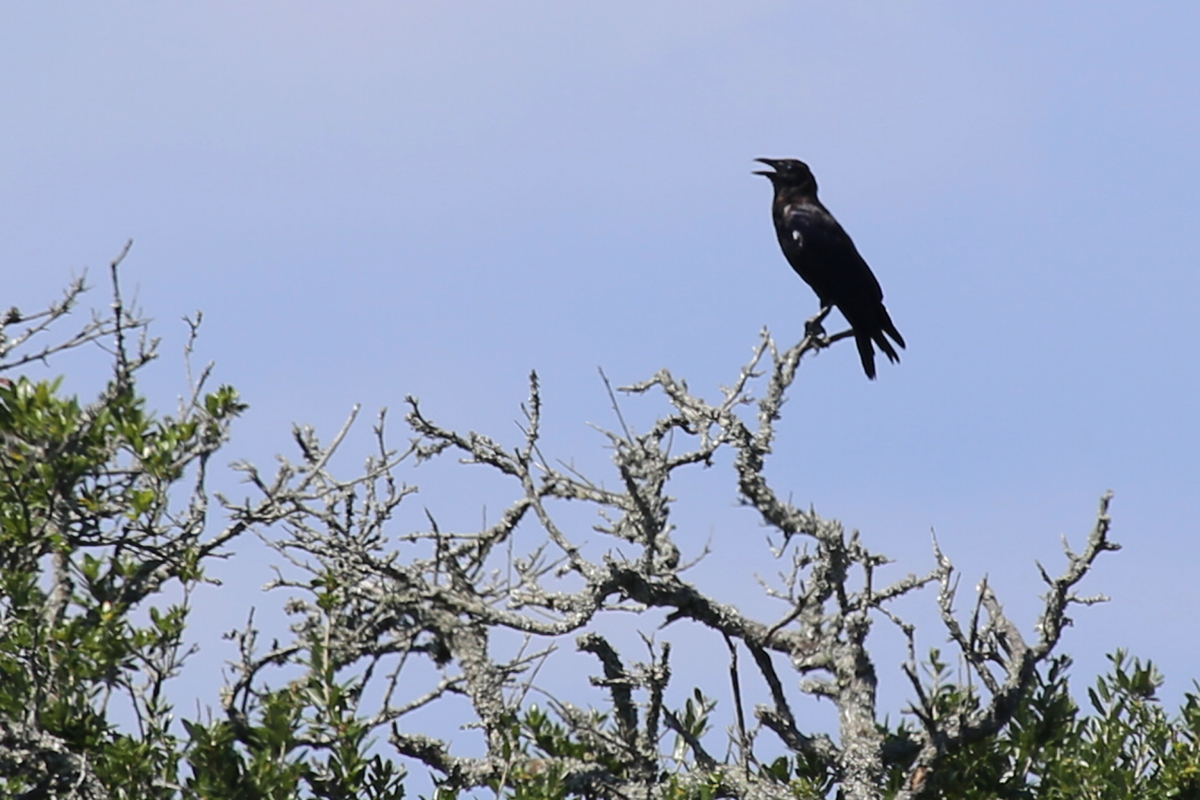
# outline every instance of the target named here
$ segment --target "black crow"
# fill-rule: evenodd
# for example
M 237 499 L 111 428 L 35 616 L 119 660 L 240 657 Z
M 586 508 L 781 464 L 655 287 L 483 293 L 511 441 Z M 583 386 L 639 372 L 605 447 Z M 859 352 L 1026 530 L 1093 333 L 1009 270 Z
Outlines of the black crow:
M 898 355 L 886 335 L 902 348 L 906 345 L 883 304 L 883 293 L 877 280 L 849 236 L 817 197 L 817 183 L 809 167 L 798 159 L 755 159 L 773 168 L 774 172 L 760 171 L 755 173 L 770 178 L 774 189 L 772 213 L 778 239 L 784 254 L 793 269 L 816 292 L 823 309 L 836 305 L 853 329 L 864 372 L 871 380 L 876 376 L 872 342 L 878 345 L 893 363 L 898 361 Z

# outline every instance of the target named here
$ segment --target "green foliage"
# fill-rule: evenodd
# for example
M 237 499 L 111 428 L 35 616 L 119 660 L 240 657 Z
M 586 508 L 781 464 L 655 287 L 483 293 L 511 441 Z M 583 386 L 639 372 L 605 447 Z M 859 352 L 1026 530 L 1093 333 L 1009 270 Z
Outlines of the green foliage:
M 1111 671 L 1088 689 L 1089 714 L 1072 699 L 1068 679 L 1069 657 L 1057 657 L 1037 678 L 1035 690 L 1022 702 L 1012 721 L 999 735 L 975 742 L 939 763 L 927 780 L 925 797 L 970 800 L 992 798 L 1063 800 L 1067 798 L 1177 800 L 1200 798 L 1200 696 L 1188 692 L 1179 714 L 1171 719 L 1155 696 L 1163 680 L 1153 664 L 1131 659 L 1121 650 L 1110 656 Z M 974 708 L 975 699 L 965 696 L 946 696 L 946 713 Z M 934 674 L 944 670 L 934 655 Z
M 571 735 L 569 727 L 555 720 L 555 715 L 534 704 L 513 720 L 507 737 L 511 745 L 509 756 L 515 765 L 493 789 L 514 800 L 558 800 L 579 794 L 570 792 L 553 759 L 566 758 L 599 763 L 614 777 L 624 776 L 627 765 L 597 759 L 595 750 Z M 827 796 L 834 786 L 834 776 L 818 759 L 801 756 L 780 756 L 771 762 L 755 764 L 752 768 L 759 776 L 777 785 L 783 795 L 800 800 L 813 800 Z M 659 775 L 660 792 L 664 800 L 710 800 L 730 795 L 720 769 L 706 777 L 694 769 L 696 764 L 685 736 L 676 733 L 670 760 L 675 768 Z M 718 703 L 696 688 L 674 716 L 689 737 L 699 740 L 710 731 L 712 714 Z M 607 718 L 595 710 L 588 712 L 600 723 Z M 608 730 L 615 738 L 619 733 L 614 725 Z M 723 769 L 738 770 L 741 766 L 730 764 Z
M 119 345 L 115 378 L 89 403 L 63 394 L 61 381 L 0 380 L 0 796 L 270 800 L 300 798 L 399 800 L 405 796 L 405 769 L 378 752 L 378 731 L 392 720 L 361 707 L 368 672 L 335 652 L 330 632 L 356 613 L 336 580 L 312 583 L 317 603 L 294 643 L 255 657 L 251 633 L 244 634 L 240 678 L 218 701 L 223 715 L 203 721 L 176 719 L 166 688 L 187 659 L 188 598 L 221 546 L 246 528 L 235 524 L 214 537 L 207 529 L 204 470 L 245 407 L 232 387 L 196 393 L 175 418 L 150 412 Z M 1069 693 L 1067 657 L 1047 664 L 1003 731 L 943 755 L 920 780 L 921 797 L 971 800 L 988 798 L 1200 800 L 1200 689 L 1188 694 L 1179 715 L 1169 716 L 1156 697 L 1163 680 L 1155 668 L 1117 651 L 1109 674 L 1097 680 L 1081 708 Z M 671 716 L 674 735 L 657 721 L 640 741 L 605 711 L 529 705 L 499 731 L 508 768 L 490 784 L 495 795 L 520 800 L 559 800 L 600 794 L 568 778 L 563 763 L 582 765 L 610 778 L 642 780 L 666 800 L 712 800 L 729 795 L 733 771 L 753 776 L 778 797 L 823 798 L 837 791 L 837 775 L 815 755 L 782 754 L 769 761 L 725 762 L 702 769 L 701 741 L 711 738 L 716 701 L 696 689 Z M 926 665 L 933 717 L 950 722 L 979 708 L 979 698 L 934 651 Z M 911 726 L 883 729 L 890 768 L 886 797 L 898 794 L 915 755 Z M 280 688 L 266 687 L 261 671 L 283 664 L 294 670 Z M 572 730 L 600 731 L 606 743 L 625 743 L 600 749 Z M 119 726 L 113 720 L 116 701 L 133 712 L 133 723 Z M 564 723 L 566 713 L 588 721 L 582 728 Z M 181 599 L 167 601 L 164 591 L 170 585 Z
M 0 384 L 0 613 L 4 622 L 0 648 L 0 715 L 53 737 L 73 751 L 86 753 L 97 777 L 121 797 L 172 796 L 162 785 L 173 781 L 181 753 L 169 729 L 171 708 L 161 690 L 163 681 L 179 669 L 187 603 L 157 605 L 155 596 L 169 579 L 179 581 L 187 589 L 202 577 L 199 533 L 169 522 L 170 490 L 191 463 L 206 457 L 223 442 L 229 421 L 243 409 L 232 389 L 224 388 L 206 398 L 213 412 L 193 413 L 180 420 L 154 418 L 128 381 L 114 380 L 94 403 L 82 405 L 77 398 L 61 396 L 61 381 L 35 381 L 23 377 Z M 108 720 L 108 705 L 114 694 L 127 694 L 142 730 L 137 738 L 117 731 Z M 16 792 L 30 777 L 3 776 L 1 786 Z M 137 610 L 145 611 L 146 622 L 133 622 Z
M 34 738 L 45 735 L 80 757 L 111 798 L 372 798 L 394 800 L 403 797 L 403 769 L 377 755 L 369 756 L 371 727 L 356 717 L 357 684 L 340 680 L 319 642 L 309 643 L 306 677 L 277 691 L 257 691 L 245 712 L 205 724 L 185 720 L 176 728 L 165 684 L 183 665 L 188 592 L 203 578 L 203 560 L 212 556 L 216 544 L 202 539 L 205 516 L 171 511 L 172 496 L 188 489 L 184 482 L 226 439 L 228 424 L 246 408 L 230 386 L 202 396 L 178 419 L 154 416 L 128 376 L 112 383 L 91 405 L 61 394 L 61 381 L 33 381 L 24 377 L 0 383 L 0 719 Z M 39 752 L 31 742 L 28 757 L 0 772 L 0 794 L 8 797 L 53 786 L 53 753 Z M 120 730 L 110 719 L 112 700 L 121 696 L 136 716 L 136 733 Z M 163 603 L 160 591 L 172 580 L 183 588 L 183 602 Z M 202 487 L 193 487 L 188 510 L 204 509 Z
M 295 797 L 304 771 L 303 762 L 296 757 L 296 731 L 299 725 L 300 706 L 289 693 L 281 692 L 272 695 L 262 707 L 256 724 L 223 720 L 207 726 L 185 721 L 184 725 L 191 739 L 187 756 L 193 772 L 186 787 L 199 798 L 250 800 L 285 800 Z
M 1154 667 L 1119 652 L 1111 656 L 1112 670 L 1087 691 L 1091 709 L 1081 710 L 1069 693 L 1069 657 L 1055 658 L 1037 678 L 1035 691 L 1021 705 L 1011 724 L 999 735 L 975 742 L 941 760 L 925 780 L 921 797 L 960 800 L 1040 800 L 1148 798 L 1152 800 L 1200 800 L 1200 693 L 1188 693 L 1179 714 L 1171 719 L 1155 696 L 1163 680 Z M 532 706 L 512 724 L 513 752 L 532 759 L 533 768 L 514 769 L 507 775 L 502 794 L 518 800 L 557 800 L 571 795 L 549 759 L 560 756 L 589 759 L 588 749 L 569 735 L 568 728 L 539 706 Z M 828 797 L 836 786 L 835 777 L 817 759 L 788 755 L 753 766 L 756 774 L 779 786 L 787 796 L 799 799 Z M 683 770 L 663 775 L 662 795 L 673 800 L 699 800 L 726 795 L 718 773 L 701 785 L 688 780 L 687 746 L 679 736 L 674 751 Z M 934 650 L 927 665 L 940 710 L 947 716 L 968 712 L 978 705 L 977 698 L 949 681 L 950 669 Z M 715 704 L 697 692 L 676 716 L 690 721 L 689 733 L 703 736 Z M 884 797 L 896 796 L 910 758 L 895 762 Z M 908 727 L 904 723 L 886 733 L 890 749 L 904 753 Z
M 797 754 L 792 756 L 780 756 L 769 763 L 759 764 L 758 771 L 761 776 L 787 788 L 793 798 L 823 798 L 829 795 L 836 783 L 836 777 L 828 766 L 812 755 Z
M 677 717 L 680 727 L 691 737 L 698 740 L 706 734 L 710 727 L 711 715 L 716 706 L 716 701 L 705 696 L 699 688 L 694 688 L 692 696 L 687 699 L 681 712 Z M 689 749 L 686 737 L 677 733 L 671 757 L 679 764 L 684 762 Z

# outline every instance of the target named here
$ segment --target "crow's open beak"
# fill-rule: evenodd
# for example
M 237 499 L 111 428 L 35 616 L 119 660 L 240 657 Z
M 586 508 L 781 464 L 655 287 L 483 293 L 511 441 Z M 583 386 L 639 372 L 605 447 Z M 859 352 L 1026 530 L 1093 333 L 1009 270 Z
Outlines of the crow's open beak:
M 778 161 L 773 159 L 761 158 L 756 158 L 755 161 L 765 164 L 773 168 L 774 170 L 778 170 L 779 166 Z M 770 177 L 776 174 L 775 172 L 761 171 L 754 171 L 753 174 Z

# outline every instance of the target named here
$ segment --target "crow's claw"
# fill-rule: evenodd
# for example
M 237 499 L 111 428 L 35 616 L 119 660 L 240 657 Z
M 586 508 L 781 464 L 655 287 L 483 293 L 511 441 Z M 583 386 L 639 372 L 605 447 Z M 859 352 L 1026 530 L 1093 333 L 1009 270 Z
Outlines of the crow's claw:
M 832 306 L 824 306 L 817 315 L 809 319 L 805 323 L 805 337 L 815 340 L 823 340 L 828 337 L 822 323 L 825 318 L 832 311 Z

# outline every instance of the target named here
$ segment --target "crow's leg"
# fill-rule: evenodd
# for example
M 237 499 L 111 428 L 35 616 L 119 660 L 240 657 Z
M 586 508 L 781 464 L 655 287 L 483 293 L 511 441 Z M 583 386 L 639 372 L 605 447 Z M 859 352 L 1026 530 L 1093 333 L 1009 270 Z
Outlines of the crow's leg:
M 826 335 L 822 322 L 832 310 L 832 305 L 824 305 L 817 315 L 807 320 L 805 324 L 805 337 L 815 339 L 824 339 Z

